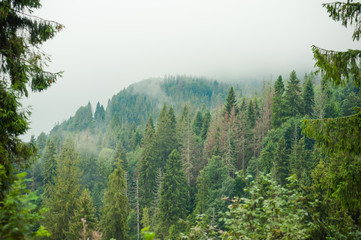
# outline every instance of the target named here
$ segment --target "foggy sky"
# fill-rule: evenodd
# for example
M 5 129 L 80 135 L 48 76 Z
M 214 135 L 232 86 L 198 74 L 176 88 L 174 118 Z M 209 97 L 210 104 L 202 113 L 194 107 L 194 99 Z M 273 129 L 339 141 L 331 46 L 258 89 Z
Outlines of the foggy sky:
M 53 39 L 44 44 L 43 49 L 53 58 L 48 70 L 55 71 L 64 70 L 64 76 L 53 86 L 42 93 L 31 94 L 29 98 L 23 101 L 25 106 L 31 106 L 32 111 L 31 124 L 32 129 L 24 136 L 24 140 L 28 140 L 32 134 L 39 135 L 41 131 L 48 133 L 55 124 L 69 118 L 81 106 L 91 102 L 94 108 L 98 101 L 106 106 L 108 99 L 118 92 L 132 83 L 151 77 L 162 77 L 166 74 L 181 74 L 210 77 L 220 80 L 255 79 L 274 79 L 281 73 L 285 80 L 293 68 L 299 73 L 312 72 L 314 63 L 311 48 L 313 44 L 327 49 L 342 50 L 358 47 L 358 43 L 351 42 L 352 29 L 347 29 L 330 19 L 320 0 L 247 0 L 96 0 L 42 0 L 42 9 L 33 13 L 43 18 L 54 20 L 65 25 L 65 29 Z

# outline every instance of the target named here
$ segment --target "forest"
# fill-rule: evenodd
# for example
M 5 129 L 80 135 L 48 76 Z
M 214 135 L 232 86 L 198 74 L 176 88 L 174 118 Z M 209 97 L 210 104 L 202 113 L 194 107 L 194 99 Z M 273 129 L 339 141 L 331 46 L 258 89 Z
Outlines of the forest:
M 17 17 L 17 12 L 29 7 L 38 8 L 37 1 L 5 1 L 0 3 L 0 32 L 12 31 L 12 37 L 0 37 L 1 46 L 8 46 L 9 51 L 1 47 L 2 64 L 0 86 L 0 239 L 90 239 L 94 240 L 157 239 L 361 239 L 361 100 L 359 58 L 360 52 L 356 50 L 340 53 L 312 46 L 318 72 L 311 71 L 301 76 L 290 68 L 289 75 L 266 81 L 240 82 L 224 82 L 202 77 L 182 75 L 167 75 L 163 78 L 149 79 L 131 85 L 110 98 L 106 106 L 98 103 L 94 107 L 89 103 L 79 108 L 72 117 L 55 125 L 50 132 L 31 137 L 30 143 L 23 142 L 18 138 L 29 129 L 28 112 L 22 112 L 19 98 L 28 95 L 28 85 L 34 91 L 42 91 L 51 86 L 62 74 L 45 72 L 38 61 L 41 55 L 28 54 L 21 35 L 16 39 L 16 27 L 29 30 L 31 38 L 26 42 L 35 46 L 55 36 L 63 27 L 56 22 L 34 23 Z M 346 5 L 330 4 L 324 5 L 333 19 L 347 25 L 359 11 L 360 4 L 349 0 Z M 358 24 L 352 39 L 359 40 L 360 28 Z M 20 60 L 26 55 L 27 61 Z

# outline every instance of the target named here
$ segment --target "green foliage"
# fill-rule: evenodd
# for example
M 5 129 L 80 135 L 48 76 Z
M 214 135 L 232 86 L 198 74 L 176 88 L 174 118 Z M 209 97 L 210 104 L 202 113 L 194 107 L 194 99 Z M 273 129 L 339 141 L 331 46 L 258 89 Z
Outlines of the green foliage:
M 26 187 L 26 182 L 31 181 L 30 179 L 25 179 L 26 173 L 24 172 L 16 175 L 16 179 L 10 189 L 8 193 L 2 201 L 0 201 L 1 206 L 0 211 L 0 238 L 3 239 L 15 240 L 20 239 L 31 239 L 44 236 L 49 236 L 49 232 L 42 226 L 37 225 L 38 221 L 42 219 L 42 215 L 45 211 L 45 209 L 38 210 L 35 202 L 38 198 L 35 192 L 30 192 Z
M 172 225 L 177 223 L 180 218 L 185 219 L 187 215 L 187 210 L 188 192 L 186 179 L 183 172 L 179 153 L 177 150 L 173 150 L 169 157 L 165 168 L 165 172 L 162 181 L 161 194 L 160 205 L 159 222 L 157 228 L 157 235 L 164 238 L 164 237 L 168 236 L 168 231 Z
M 192 125 L 194 133 L 198 136 L 200 135 L 202 129 L 203 121 L 203 117 L 201 112 L 199 111 L 198 111 Z
M 44 225 L 48 228 L 51 235 L 51 239 L 66 239 L 69 229 L 70 219 L 74 216 L 74 212 L 77 208 L 80 195 L 80 179 L 81 173 L 78 168 L 80 160 L 78 155 L 74 148 L 74 143 L 72 140 L 68 140 L 64 145 L 62 151 L 57 160 L 57 168 L 56 175 L 54 179 L 54 185 L 51 186 L 48 191 L 48 198 L 44 199 L 44 206 L 50 210 L 45 215 Z
M 82 192 L 76 206 L 74 213 L 69 222 L 69 231 L 67 234 L 68 239 L 81 239 L 83 232 L 84 224 L 86 227 L 86 231 L 85 235 L 83 239 L 89 239 L 93 231 L 97 230 L 97 220 L 95 216 L 95 209 L 93 205 L 89 190 L 85 188 Z
M 279 127 L 283 122 L 284 114 L 284 110 L 285 112 L 284 106 L 283 95 L 285 90 L 284 85 L 282 78 L 282 76 L 279 76 L 276 81 L 274 85 L 274 92 L 272 110 L 272 126 L 275 128 Z
M 299 79 L 298 79 L 295 71 L 293 70 L 290 74 L 289 80 L 287 81 L 287 85 L 284 97 L 285 105 L 285 116 L 289 118 L 290 117 L 295 117 L 303 113 L 303 109 L 301 95 L 301 88 Z
M 225 113 L 229 114 L 230 116 L 233 109 L 237 114 L 238 110 L 238 109 L 235 96 L 233 87 L 231 87 L 228 93 L 226 98 L 225 109 Z
M 44 187 L 45 195 L 48 196 L 48 191 L 50 191 L 50 189 L 54 184 L 54 179 L 56 175 L 57 163 L 56 161 L 57 151 L 54 140 L 52 138 L 47 145 L 44 156 L 44 176 L 43 183 Z
M 104 205 L 102 209 L 101 223 L 104 235 L 102 236 L 106 239 L 114 238 L 119 240 L 128 239 L 128 231 L 127 218 L 129 211 L 129 207 L 127 193 L 127 187 L 124 170 L 122 168 L 122 164 L 119 158 L 116 164 L 116 169 L 110 174 L 108 183 L 108 187 L 104 194 Z
M 304 196 L 297 188 L 297 180 L 293 177 L 289 178 L 290 184 L 285 187 L 280 186 L 268 175 L 260 174 L 257 180 L 252 182 L 246 190 L 248 197 L 237 198 L 233 199 L 233 203 L 229 206 L 229 210 L 223 219 L 228 230 L 222 234 L 224 239 L 307 239 L 310 233 L 311 225 L 308 221 L 307 214 L 303 200 Z
M 304 86 L 302 95 L 303 99 L 303 106 L 304 110 L 303 111 L 305 115 L 311 116 L 313 115 L 314 101 L 314 93 L 313 84 L 311 78 L 307 78 L 306 82 Z

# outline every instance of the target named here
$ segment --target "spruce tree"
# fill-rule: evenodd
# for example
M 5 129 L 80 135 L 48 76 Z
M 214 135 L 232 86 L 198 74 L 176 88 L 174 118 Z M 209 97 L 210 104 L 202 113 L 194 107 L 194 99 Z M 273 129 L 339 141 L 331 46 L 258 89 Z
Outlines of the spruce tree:
M 192 125 L 194 133 L 198 136 L 200 135 L 202 129 L 203 119 L 202 113 L 199 111 L 197 111 L 197 113 Z
M 285 185 L 286 181 L 286 179 L 289 175 L 289 156 L 287 148 L 285 139 L 282 137 L 279 141 L 277 147 L 275 151 L 274 160 L 274 168 L 273 170 L 274 178 L 279 184 L 284 185 Z
M 272 127 L 275 128 L 280 127 L 283 122 L 284 114 L 284 104 L 283 95 L 285 90 L 284 85 L 282 78 L 282 76 L 280 75 L 274 85 L 274 93 L 272 107 Z
M 235 113 L 238 113 L 238 109 L 236 101 L 233 87 L 231 87 L 228 93 L 226 98 L 225 109 L 225 113 L 229 115 L 230 115 L 233 108 L 235 109 Z
M 303 90 L 303 102 L 304 114 L 309 115 L 307 116 L 312 117 L 313 115 L 313 110 L 315 103 L 314 95 L 314 91 L 312 82 L 311 78 L 307 78 Z
M 150 116 L 148 120 L 143 138 L 140 159 L 139 168 L 138 173 L 139 171 L 139 182 L 140 202 L 141 208 L 147 207 L 149 208 L 151 204 L 153 197 L 153 190 L 155 187 L 158 168 L 158 164 L 155 162 L 156 158 L 154 146 L 155 142 L 154 136 L 155 132 L 152 117 Z
M 84 189 L 80 197 L 73 215 L 70 220 L 69 226 L 69 230 L 66 234 L 69 239 L 88 239 L 92 236 L 92 232 L 97 230 L 97 220 L 95 216 L 95 209 L 92 200 L 90 196 L 90 192 L 88 189 Z
M 64 27 L 53 21 L 48 21 L 33 15 L 33 11 L 41 8 L 40 0 L 30 0 L 26 1 L 14 0 L 0 1 L 0 55 L 1 63 L 0 74 L 1 78 L 0 83 L 0 173 L 0 215 L 4 217 L 0 223 L 0 229 L 6 228 L 6 230 L 0 232 L 0 236 L 7 231 L 19 231 L 23 226 L 4 226 L 11 219 L 5 219 L 4 199 L 21 198 L 22 191 L 12 192 L 13 195 L 7 195 L 14 189 L 13 182 L 22 180 L 16 176 L 15 168 L 25 168 L 30 166 L 36 154 L 36 150 L 34 144 L 26 144 L 20 139 L 20 135 L 25 134 L 29 128 L 29 123 L 28 118 L 31 112 L 28 108 L 22 108 L 21 99 L 28 96 L 28 91 L 39 92 L 45 90 L 56 82 L 57 78 L 61 76 L 61 73 L 53 73 L 43 70 L 51 60 L 41 49 L 42 44 L 51 39 Z M 15 210 L 12 215 L 19 214 Z M 27 237 L 27 233 L 24 232 L 23 236 Z M 24 224 L 20 221 L 17 221 L 18 224 Z
M 201 133 L 200 135 L 203 141 L 206 140 L 211 119 L 211 115 L 209 111 L 207 111 L 204 116 L 202 126 Z
M 168 236 L 168 231 L 171 226 L 176 224 L 178 220 L 187 216 L 187 203 L 188 199 L 187 188 L 187 183 L 183 171 L 179 153 L 177 150 L 173 150 L 169 157 L 165 168 L 165 172 L 162 179 L 162 183 L 160 205 L 159 222 L 157 228 L 157 234 L 160 238 L 164 238 Z
M 53 139 L 51 139 L 47 145 L 44 156 L 44 175 L 43 184 L 44 188 L 45 196 L 48 196 L 48 192 L 50 188 L 54 185 L 54 179 L 56 175 L 57 164 L 56 159 L 57 154 L 57 150 Z
M 105 190 L 103 201 L 104 205 L 101 212 L 101 224 L 103 231 L 103 236 L 105 239 L 109 239 L 113 238 L 117 240 L 129 239 L 128 234 L 128 229 L 127 218 L 129 211 L 129 207 L 127 195 L 127 185 L 124 171 L 122 167 L 122 161 L 118 158 L 116 164 L 116 169 L 110 174 L 108 183 L 106 191 Z
M 78 168 L 80 160 L 78 155 L 74 148 L 74 143 L 72 140 L 68 140 L 64 145 L 63 149 L 57 160 L 57 168 L 56 175 L 54 179 L 54 185 L 49 189 L 48 193 L 49 197 L 44 200 L 44 206 L 50 210 L 45 215 L 45 219 L 44 224 L 51 234 L 51 239 L 66 239 L 66 234 L 69 230 L 70 219 L 73 217 L 78 205 L 78 201 L 80 194 L 80 187 L 81 189 L 80 179 L 81 173 Z
M 155 136 L 155 151 L 158 151 L 157 155 L 157 163 L 158 163 L 157 167 L 164 169 L 167 159 L 169 155 L 174 149 L 178 149 L 178 142 L 176 130 L 176 120 L 173 109 L 171 106 L 168 111 L 166 104 L 165 103 L 159 115 L 158 119 L 158 123 L 157 130 Z
M 293 70 L 290 74 L 289 80 L 288 80 L 284 98 L 285 100 L 285 108 L 286 110 L 285 115 L 287 118 L 294 117 L 303 113 L 302 99 L 301 96 L 301 88 L 299 79 L 298 79 L 295 71 Z

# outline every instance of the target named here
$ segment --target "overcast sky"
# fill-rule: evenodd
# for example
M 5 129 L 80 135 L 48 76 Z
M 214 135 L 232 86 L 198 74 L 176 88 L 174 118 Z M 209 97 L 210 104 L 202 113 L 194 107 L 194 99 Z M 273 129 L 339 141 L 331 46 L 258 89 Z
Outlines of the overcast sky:
M 254 79 L 273 79 L 282 73 L 285 79 L 293 68 L 299 73 L 312 71 L 314 63 L 311 48 L 313 44 L 327 49 L 342 50 L 358 47 L 358 43 L 353 43 L 351 39 L 352 32 L 329 18 L 320 0 L 247 0 L 69 0 L 56 1 L 52 0 L 42 0 L 42 9 L 34 13 L 42 18 L 54 20 L 65 25 L 65 29 L 53 39 L 44 44 L 43 49 L 53 58 L 49 70 L 56 71 L 63 70 L 65 75 L 52 87 L 42 93 L 31 94 L 23 104 L 32 108 L 31 129 L 23 139 L 28 140 L 32 134 L 39 135 L 41 131 L 48 133 L 55 124 L 69 118 L 81 106 L 91 102 L 93 106 L 99 101 L 106 106 L 108 99 L 118 92 L 132 83 L 151 77 L 161 77 L 167 74 L 183 74 L 209 77 L 221 80 Z

